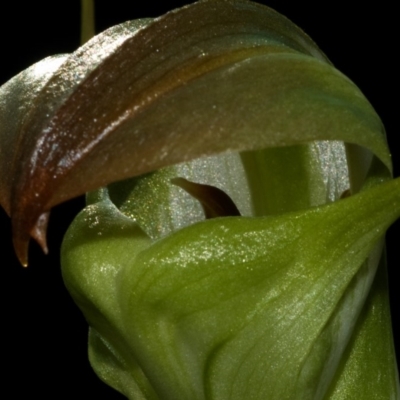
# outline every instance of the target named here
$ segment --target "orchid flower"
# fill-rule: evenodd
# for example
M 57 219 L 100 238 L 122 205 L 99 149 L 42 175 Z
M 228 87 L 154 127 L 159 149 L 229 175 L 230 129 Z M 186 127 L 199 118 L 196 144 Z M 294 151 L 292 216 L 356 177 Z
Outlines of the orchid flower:
M 400 392 L 390 325 L 383 240 L 384 231 L 400 216 L 400 179 L 392 179 L 391 161 L 381 120 L 358 88 L 332 65 L 309 37 L 287 19 L 265 6 L 242 0 L 203 0 L 157 18 L 126 22 L 97 35 L 71 55 L 51 57 L 37 63 L 1 87 L 0 166 L 1 175 L 0 202 L 12 219 L 14 244 L 20 263 L 27 264 L 27 247 L 31 236 L 47 251 L 46 228 L 51 207 L 89 190 L 86 207 L 76 218 L 66 234 L 61 254 L 65 284 L 90 324 L 89 353 L 92 366 L 101 379 L 131 399 L 397 399 Z

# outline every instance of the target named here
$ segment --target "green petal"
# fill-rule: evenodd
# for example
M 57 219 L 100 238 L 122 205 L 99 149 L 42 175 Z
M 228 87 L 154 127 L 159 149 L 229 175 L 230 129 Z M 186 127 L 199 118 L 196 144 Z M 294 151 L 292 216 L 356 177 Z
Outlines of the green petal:
M 367 294 L 377 263 L 363 264 L 371 252 L 379 259 L 378 243 L 388 225 L 400 216 L 400 179 L 383 184 L 341 201 L 306 211 L 263 218 L 224 218 L 209 220 L 190 226 L 152 244 L 133 221 L 120 214 L 108 200 L 89 206 L 80 215 L 68 231 L 63 247 L 63 270 L 66 283 L 97 334 L 103 339 L 125 377 L 130 374 L 143 393 L 154 391 L 148 398 L 173 399 L 295 399 L 322 399 L 332 382 Z M 115 367 L 111 378 L 101 374 L 104 379 L 131 398 L 136 398 L 125 386 L 115 384 Z M 104 358 L 91 356 L 95 369 L 104 371 Z M 372 341 L 392 340 L 383 338 L 373 331 Z M 394 395 L 396 388 L 392 387 L 388 389 Z
M 352 338 L 342 359 L 327 399 L 332 400 L 362 399 L 369 400 L 397 400 L 400 395 L 399 380 L 394 349 L 389 304 L 385 257 L 383 257 L 374 282 L 364 307 L 359 318 Z
M 64 278 L 75 301 L 84 312 L 91 326 L 101 330 L 101 338 L 95 330 L 91 330 L 89 344 L 89 354 L 94 368 L 100 377 L 116 389 L 124 393 L 136 394 L 142 390 L 147 396 L 154 391 L 146 380 L 122 334 L 123 330 L 123 320 L 117 300 L 118 287 L 113 283 L 122 268 L 132 260 L 132 255 L 139 253 L 150 244 L 150 240 L 132 220 L 119 213 L 113 204 L 106 201 L 102 201 L 85 209 L 76 219 L 69 231 L 66 247 L 77 248 L 80 268 L 73 270 L 64 269 Z M 120 254 L 119 260 L 114 259 L 116 252 Z M 108 345 L 107 338 L 111 341 L 112 345 Z M 124 378 L 128 373 L 129 379 Z

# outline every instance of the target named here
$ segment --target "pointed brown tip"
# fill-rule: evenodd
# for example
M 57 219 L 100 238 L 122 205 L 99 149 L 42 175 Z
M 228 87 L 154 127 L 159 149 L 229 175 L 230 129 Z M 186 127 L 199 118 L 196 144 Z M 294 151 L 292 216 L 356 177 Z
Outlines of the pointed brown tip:
M 14 247 L 17 257 L 19 261 L 23 267 L 28 267 L 28 253 L 29 243 L 31 236 L 39 244 L 45 254 L 47 254 L 48 250 L 46 238 L 46 234 L 49 217 L 49 212 L 45 212 L 40 215 L 35 224 L 33 228 L 28 233 L 23 229 L 16 223 L 13 227 L 13 241 Z
M 14 235 L 13 237 L 13 241 L 14 247 L 17 257 L 19 261 L 23 267 L 27 267 L 28 265 L 28 252 L 29 240 L 29 236 L 25 236 L 25 235 L 22 237 L 18 235 Z
M 48 250 L 46 236 L 47 229 L 49 218 L 50 213 L 48 212 L 43 212 L 39 217 L 35 225 L 31 231 L 30 232 L 31 237 L 39 244 L 45 254 L 48 254 Z

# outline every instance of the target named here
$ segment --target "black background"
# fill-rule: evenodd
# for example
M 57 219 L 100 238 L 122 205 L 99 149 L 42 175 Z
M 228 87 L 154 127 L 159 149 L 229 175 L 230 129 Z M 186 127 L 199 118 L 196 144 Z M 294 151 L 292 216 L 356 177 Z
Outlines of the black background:
M 61 280 L 59 262 L 59 249 L 63 234 L 74 216 L 83 205 L 82 198 L 54 208 L 49 227 L 49 240 L 50 254 L 44 257 L 36 245 L 31 246 L 29 268 L 25 269 L 19 266 L 13 253 L 10 237 L 10 223 L 4 212 L 0 210 L 1 260 L 1 343 L 3 347 L 2 365 L 7 369 L 2 375 L 3 389 L 11 389 L 9 398 L 17 399 L 37 395 L 44 399 L 64 397 L 108 399 L 124 398 L 105 385 L 94 375 L 87 361 L 87 324 L 66 291 Z M 281 1 L 262 1 L 285 15 L 302 28 L 314 39 L 335 65 L 358 85 L 376 109 L 386 127 L 395 165 L 395 176 L 399 176 L 400 151 L 395 145 L 395 107 L 399 106 L 394 91 L 399 89 L 393 56 L 398 49 L 395 33 L 395 13 L 387 1 L 382 1 L 373 8 L 363 7 L 351 7 L 351 1 L 320 2 L 316 6 L 314 1 L 289 2 Z M 74 51 L 79 45 L 79 20 L 80 4 L 78 0 L 3 2 L 0 7 L 0 40 L 1 46 L 0 85 L 31 64 L 49 55 Z M 162 6 L 155 5 L 154 1 L 141 2 L 122 0 L 96 0 L 97 32 L 128 19 L 158 16 L 189 1 L 164 1 Z M 398 223 L 389 230 L 388 241 L 392 310 L 393 315 L 398 317 L 399 293 L 393 271 L 399 267 L 400 257 L 397 247 L 400 228 Z M 395 333 L 397 347 L 400 351 L 399 329 Z

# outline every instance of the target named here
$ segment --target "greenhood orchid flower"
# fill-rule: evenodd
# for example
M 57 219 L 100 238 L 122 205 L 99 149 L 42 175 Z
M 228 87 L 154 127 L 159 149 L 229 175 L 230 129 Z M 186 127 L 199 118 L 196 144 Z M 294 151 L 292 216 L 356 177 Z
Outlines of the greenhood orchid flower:
M 310 38 L 288 20 L 265 6 L 242 0 L 204 0 L 155 18 L 133 21 L 112 28 L 93 38 L 71 55 L 45 58 L 1 87 L 0 202 L 12 219 L 14 244 L 19 259 L 26 264 L 28 240 L 32 237 L 46 250 L 46 223 L 52 206 L 89 190 L 87 205 L 67 231 L 62 251 L 63 276 L 70 292 L 90 324 L 89 353 L 92 366 L 101 379 L 131 399 L 397 399 L 400 392 L 390 325 L 382 238 L 388 226 L 400 217 L 400 179 L 392 179 L 391 162 L 381 121 L 361 92 L 349 79 L 335 69 Z

